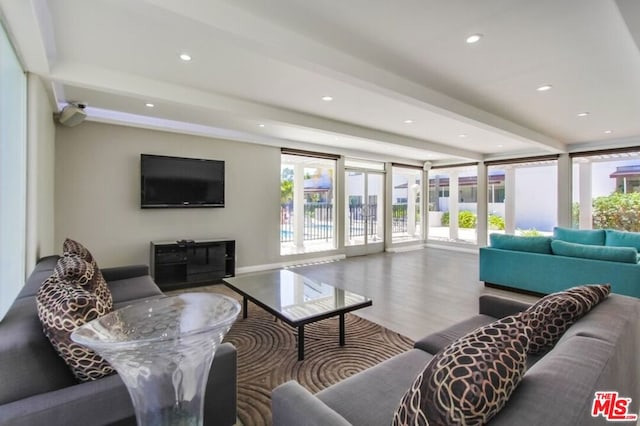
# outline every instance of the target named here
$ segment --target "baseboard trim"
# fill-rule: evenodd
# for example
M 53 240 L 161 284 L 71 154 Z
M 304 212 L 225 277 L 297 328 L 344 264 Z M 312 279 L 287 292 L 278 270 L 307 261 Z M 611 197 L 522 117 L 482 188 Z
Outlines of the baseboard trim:
M 423 243 L 418 243 L 420 244 L 414 244 L 402 246 L 390 247 L 386 249 L 387 252 L 394 253 L 404 252 L 418 250 L 423 249 L 427 246 Z
M 268 264 L 256 265 L 241 267 L 236 268 L 236 274 L 244 274 L 284 268 L 287 267 L 298 266 L 321 263 L 326 263 L 345 259 L 346 257 L 343 253 L 338 255 L 326 256 L 322 257 L 312 258 L 293 260 L 285 262 L 280 262 Z
M 425 247 L 432 248 L 441 249 L 467 253 L 474 254 L 478 254 L 479 249 L 476 245 L 471 248 L 463 247 L 456 245 L 452 245 L 433 243 L 427 243 Z

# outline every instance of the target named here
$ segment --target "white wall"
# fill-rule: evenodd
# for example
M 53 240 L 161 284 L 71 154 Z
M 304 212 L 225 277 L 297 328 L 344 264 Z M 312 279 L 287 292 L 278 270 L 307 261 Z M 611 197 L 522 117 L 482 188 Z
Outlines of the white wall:
M 66 236 L 76 239 L 87 246 L 95 256 L 100 266 L 105 267 L 137 263 L 149 264 L 149 242 L 153 240 L 228 238 L 236 240 L 237 267 L 271 264 L 280 261 L 279 249 L 280 152 L 278 148 L 113 125 L 87 122 L 73 128 L 57 126 L 55 146 L 55 245 L 59 248 Z M 139 165 L 141 153 L 224 160 L 226 169 L 226 208 L 165 209 L 140 209 L 140 174 Z
M 27 98 L 27 202 L 26 251 L 26 273 L 30 273 L 39 258 L 56 252 L 54 245 L 54 169 L 55 147 L 55 126 L 53 118 L 53 110 L 44 87 L 39 77 L 29 73 L 27 83 L 28 87 Z
M 557 225 L 557 195 L 558 167 L 554 165 L 535 167 L 516 167 L 515 189 L 516 193 L 516 212 L 515 216 L 516 228 L 525 230 L 534 228 L 539 231 L 552 231 L 553 227 Z

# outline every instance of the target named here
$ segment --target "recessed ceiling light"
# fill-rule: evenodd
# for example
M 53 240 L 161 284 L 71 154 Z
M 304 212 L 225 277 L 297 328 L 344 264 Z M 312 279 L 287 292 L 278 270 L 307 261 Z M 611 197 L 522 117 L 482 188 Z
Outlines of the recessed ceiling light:
M 333 97 L 331 96 L 323 96 L 321 99 L 324 101 L 329 102 L 333 100 Z
M 405 122 L 403 123 L 407 124 L 411 124 L 414 123 L 414 120 L 408 119 L 403 121 Z
M 576 115 L 579 117 L 585 117 L 589 115 L 591 113 L 587 112 L 581 112 Z
M 604 133 L 607 134 L 611 134 L 612 132 L 612 130 L 605 130 Z
M 482 34 L 475 34 L 470 36 L 466 39 L 466 43 L 471 44 L 477 43 L 483 36 Z
M 458 137 L 461 138 L 465 138 L 468 136 L 465 134 L 459 134 Z
M 152 103 L 145 103 L 145 106 L 149 108 L 153 108 L 155 105 Z
M 264 128 L 265 126 L 265 124 L 262 124 L 262 123 L 258 125 L 259 127 Z
M 543 86 L 539 86 L 536 90 L 542 92 L 547 91 L 551 89 L 552 89 L 552 85 L 541 85 Z
M 192 58 L 189 54 L 185 53 L 183 53 L 179 56 L 181 60 L 187 62 L 192 60 Z
M 498 148 L 502 148 L 504 146 L 502 144 L 498 144 L 497 146 Z

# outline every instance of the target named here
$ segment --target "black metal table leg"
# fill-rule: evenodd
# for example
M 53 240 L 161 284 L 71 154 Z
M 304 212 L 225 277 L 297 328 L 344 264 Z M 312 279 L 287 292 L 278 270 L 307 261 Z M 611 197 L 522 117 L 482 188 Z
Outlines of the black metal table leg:
M 340 346 L 344 346 L 345 344 L 345 315 L 346 314 L 342 313 L 339 316 L 339 332 L 340 338 L 339 343 L 340 341 Z
M 301 361 L 304 359 L 304 325 L 299 325 L 298 328 L 298 360 Z
M 248 315 L 248 301 L 246 296 L 243 296 L 243 319 L 246 319 Z

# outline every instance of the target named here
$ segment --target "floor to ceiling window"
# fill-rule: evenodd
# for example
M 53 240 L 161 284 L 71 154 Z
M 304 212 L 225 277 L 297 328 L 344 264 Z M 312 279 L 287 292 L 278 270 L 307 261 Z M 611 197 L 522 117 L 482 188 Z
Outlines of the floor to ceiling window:
M 432 168 L 429 172 L 429 181 L 428 185 L 429 191 L 429 222 L 428 239 L 442 241 L 475 244 L 477 240 L 477 196 L 478 192 L 477 177 L 477 164 L 456 167 L 440 168 Z
M 4 29 L 0 26 L 0 180 L 1 184 L 0 189 L 0 319 L 3 317 L 24 283 L 25 273 L 26 219 L 26 77 Z
M 488 220 L 488 234 L 495 233 L 502 233 L 533 236 L 538 235 L 550 235 L 557 224 L 557 156 L 495 162 L 487 162 Z
M 281 254 L 285 255 L 332 250 L 336 248 L 335 182 L 336 162 L 336 157 L 320 154 L 301 152 L 283 149 L 281 160 L 281 203 L 280 228 Z
M 572 225 L 577 228 L 584 229 L 613 229 L 640 232 L 640 151 L 618 150 L 599 153 L 573 154 L 573 194 Z
M 398 243 L 400 242 L 422 240 L 422 235 L 421 196 L 422 168 L 398 165 L 393 165 L 392 170 L 392 219 L 391 223 L 392 229 L 392 243 Z

